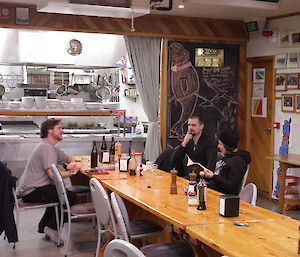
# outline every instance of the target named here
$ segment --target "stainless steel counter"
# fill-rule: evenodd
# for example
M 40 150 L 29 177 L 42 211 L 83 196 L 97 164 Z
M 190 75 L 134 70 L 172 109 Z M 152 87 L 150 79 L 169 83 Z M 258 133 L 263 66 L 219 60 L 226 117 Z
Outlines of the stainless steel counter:
M 137 136 L 134 134 L 126 134 L 125 137 L 122 135 L 118 136 L 114 134 L 99 134 L 95 135 L 91 134 L 79 134 L 75 135 L 63 135 L 63 140 L 56 145 L 62 148 L 66 152 L 73 155 L 90 155 L 92 147 L 93 141 L 96 141 L 98 149 L 100 149 L 102 138 L 104 135 L 107 142 L 108 147 L 110 147 L 110 142 L 113 135 L 115 140 L 116 141 L 120 141 L 122 145 L 122 153 L 129 153 L 129 143 L 131 140 L 131 148 L 137 150 L 135 151 L 143 153 L 146 139 L 146 135 L 142 136 Z M 26 162 L 34 148 L 40 140 L 39 135 L 26 135 L 22 136 L 10 135 L 0 135 L 0 160 L 6 162 L 8 166 L 12 171 L 13 174 L 19 177 L 25 168 Z

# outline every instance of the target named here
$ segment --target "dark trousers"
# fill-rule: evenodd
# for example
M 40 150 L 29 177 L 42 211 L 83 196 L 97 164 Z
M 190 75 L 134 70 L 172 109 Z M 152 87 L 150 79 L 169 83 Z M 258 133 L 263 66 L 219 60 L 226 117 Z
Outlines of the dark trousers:
M 45 186 L 37 188 L 32 192 L 27 195 L 22 197 L 22 198 L 25 202 L 40 203 L 46 203 L 59 202 L 59 199 L 57 194 L 55 185 L 50 184 Z M 39 224 L 39 227 L 38 232 L 40 233 L 44 233 L 44 228 L 47 226 L 55 230 L 57 230 L 56 218 L 55 213 L 55 207 L 48 207 L 45 212 Z M 75 204 L 76 200 L 76 194 L 67 190 L 66 191 L 70 206 Z M 64 221 L 66 221 L 67 217 L 65 214 Z M 59 212 L 60 214 L 60 209 Z

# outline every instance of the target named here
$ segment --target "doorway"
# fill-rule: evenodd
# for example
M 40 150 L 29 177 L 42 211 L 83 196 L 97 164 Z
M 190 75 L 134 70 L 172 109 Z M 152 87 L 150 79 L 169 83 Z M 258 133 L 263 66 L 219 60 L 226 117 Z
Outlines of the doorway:
M 275 106 L 274 87 L 274 56 L 267 56 L 265 57 L 247 58 L 248 85 L 253 85 L 253 69 L 261 68 L 265 68 L 264 96 L 267 98 L 267 117 L 251 117 L 250 128 L 250 136 L 247 142 L 249 151 L 250 151 L 252 160 L 248 177 L 248 181 L 256 184 L 258 188 L 260 195 L 270 198 L 272 193 L 273 162 L 266 159 L 266 156 L 271 156 L 274 151 L 274 134 L 273 127 Z M 253 96 L 253 86 L 251 86 L 251 96 Z M 252 106 L 248 109 L 251 110 Z

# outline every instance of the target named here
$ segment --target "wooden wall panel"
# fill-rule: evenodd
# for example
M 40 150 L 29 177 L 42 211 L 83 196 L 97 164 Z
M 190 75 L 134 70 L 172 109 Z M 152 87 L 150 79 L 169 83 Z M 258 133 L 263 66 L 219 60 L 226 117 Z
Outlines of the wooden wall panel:
M 135 32 L 130 32 L 131 24 L 131 19 L 114 18 L 90 16 L 74 15 L 47 13 L 40 13 L 36 11 L 36 7 L 32 5 L 20 5 L 5 3 L 0 3 L 0 8 L 6 7 L 10 9 L 10 14 L 8 18 L 4 18 L 0 16 L 0 27 L 15 28 L 41 29 L 46 30 L 57 30 L 72 31 L 91 32 L 126 35 L 144 36 L 169 37 L 181 39 L 200 39 L 219 41 L 227 40 L 237 42 L 244 42 L 248 41 L 248 35 L 245 31 L 243 21 L 205 19 L 188 17 L 161 15 L 146 15 L 134 19 Z M 30 11 L 29 25 L 16 25 L 15 19 L 16 7 L 28 7 Z

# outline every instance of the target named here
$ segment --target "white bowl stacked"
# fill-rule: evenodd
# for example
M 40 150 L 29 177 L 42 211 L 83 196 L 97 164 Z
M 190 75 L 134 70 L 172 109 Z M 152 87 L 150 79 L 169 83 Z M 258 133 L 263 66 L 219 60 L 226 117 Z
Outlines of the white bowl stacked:
M 46 97 L 44 96 L 35 96 L 34 98 L 35 100 L 36 108 L 41 109 L 45 109 L 47 105 L 46 102 Z
M 2 101 L 1 99 L 0 104 L 0 109 L 2 109 L 6 108 L 7 105 L 6 101 Z
M 60 100 L 56 99 L 46 99 L 46 101 L 48 108 L 53 109 L 57 109 L 60 105 Z
M 100 108 L 102 104 L 98 102 L 85 102 L 85 105 L 86 109 L 91 110 L 99 110 L 99 108 Z
M 21 100 L 23 107 L 27 109 L 31 109 L 34 105 L 35 100 L 34 97 L 30 96 L 24 96 L 26 97 L 22 97 Z
M 9 107 L 12 109 L 19 109 L 21 106 L 21 101 L 9 101 Z
M 60 102 L 62 109 L 69 109 L 71 106 L 71 102 L 69 101 L 60 100 Z
M 81 98 L 72 98 L 70 99 L 71 103 L 73 109 L 82 109 L 84 105 L 83 104 L 83 99 Z

